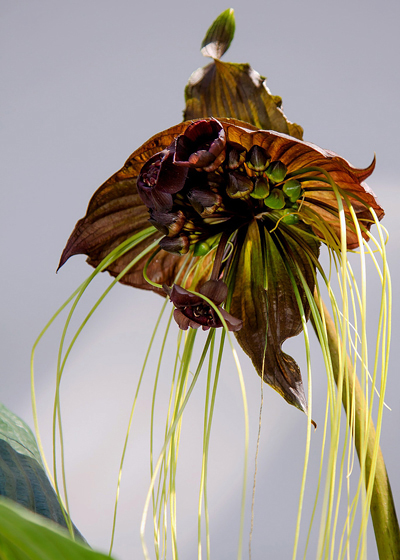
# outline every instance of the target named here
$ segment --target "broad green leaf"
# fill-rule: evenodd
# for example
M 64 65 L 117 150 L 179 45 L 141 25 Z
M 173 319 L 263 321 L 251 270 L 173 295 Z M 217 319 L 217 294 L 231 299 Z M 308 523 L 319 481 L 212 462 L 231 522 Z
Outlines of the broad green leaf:
M 204 56 L 211 57 L 218 60 L 228 49 L 233 39 L 235 31 L 235 26 L 234 9 L 227 9 L 218 16 L 208 30 L 201 46 L 201 51 Z
M 37 446 L 36 440 L 31 430 L 28 425 L 1 403 L 0 404 L 0 439 L 5 441 L 17 452 L 27 456 L 36 460 L 39 465 L 43 467 L 43 465 L 39 450 Z
M 58 498 L 45 473 L 35 438 L 29 427 L 18 417 L 8 410 L 4 405 L 0 405 L 0 495 L 16 502 L 28 509 L 57 523 L 66 528 L 66 522 Z M 84 540 L 75 527 L 75 534 Z
M 265 226 L 261 221 L 253 221 L 248 228 L 237 263 L 234 288 L 230 310 L 233 315 L 243 320 L 243 328 L 235 334 L 244 351 L 249 355 L 259 375 L 291 404 L 306 412 L 307 406 L 299 367 L 293 358 L 282 351 L 282 345 L 285 340 L 299 334 L 302 329 L 302 321 L 295 295 L 294 287 L 287 269 L 288 265 L 294 278 L 308 319 L 309 307 L 295 266 L 292 259 L 295 259 L 312 291 L 314 287 L 314 278 L 315 264 L 309 261 L 306 255 L 318 257 L 319 243 L 299 228 L 280 228 L 273 234 L 268 232 L 274 228 L 274 220 L 270 219 Z M 287 254 L 287 263 L 282 257 L 282 252 Z M 293 229 L 295 233 L 293 238 L 289 232 Z
M 42 517 L 29 512 L 25 509 L 17 506 L 8 500 L 0 499 L 0 560 L 103 560 L 110 559 L 110 556 L 92 550 L 70 539 L 68 533 L 61 529 L 57 525 L 46 520 Z

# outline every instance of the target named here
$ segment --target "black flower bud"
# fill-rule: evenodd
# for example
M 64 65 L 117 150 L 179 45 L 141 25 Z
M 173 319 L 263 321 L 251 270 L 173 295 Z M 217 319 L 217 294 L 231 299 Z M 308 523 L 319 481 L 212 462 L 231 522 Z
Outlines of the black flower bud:
M 177 212 L 165 212 L 151 211 L 150 216 L 149 222 L 155 227 L 163 234 L 171 237 L 176 235 L 180 232 L 184 225 L 186 220 L 184 214 L 180 210 Z
M 189 249 L 189 245 L 190 245 L 188 237 L 184 235 L 180 235 L 179 237 L 165 237 L 160 240 L 159 244 L 160 248 L 170 253 L 178 255 L 182 255 L 187 253 Z
M 229 181 L 226 191 L 230 198 L 242 198 L 246 196 L 252 192 L 254 187 L 252 180 L 246 175 L 237 171 L 234 171 L 229 173 L 228 177 Z
M 258 145 L 254 145 L 248 153 L 246 161 L 248 168 L 256 172 L 264 172 L 270 162 L 270 158 L 265 150 Z
M 195 210 L 202 216 L 207 216 L 213 214 L 220 205 L 222 200 L 221 196 L 217 194 L 210 190 L 197 189 L 193 188 L 187 193 L 187 198 Z
M 226 162 L 228 169 L 233 170 L 238 168 L 245 162 L 246 156 L 246 151 L 243 149 L 239 149 L 229 145 L 229 150 Z

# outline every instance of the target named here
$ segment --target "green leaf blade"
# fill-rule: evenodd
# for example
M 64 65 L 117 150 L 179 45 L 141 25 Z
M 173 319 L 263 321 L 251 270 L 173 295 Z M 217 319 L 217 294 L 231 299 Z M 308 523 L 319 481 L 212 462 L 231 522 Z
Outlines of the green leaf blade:
M 17 506 L 8 500 L 0 499 L 0 557 L 9 560 L 52 560 L 56 559 L 75 560 L 102 560 L 111 559 L 107 555 L 94 551 L 70 539 L 68 533 L 49 521 L 22 508 Z
M 39 450 L 37 446 L 36 440 L 31 430 L 28 425 L 1 403 L 0 404 L 0 440 L 4 440 L 6 442 L 17 452 L 27 456 L 33 458 L 43 467 L 43 465 Z
M 15 415 L 2 404 L 0 404 L 0 495 L 13 501 L 33 512 L 47 518 L 63 527 L 67 527 L 66 521 L 57 496 L 44 470 L 35 438 L 29 427 L 20 418 Z M 78 530 L 74 527 L 75 535 L 84 541 Z

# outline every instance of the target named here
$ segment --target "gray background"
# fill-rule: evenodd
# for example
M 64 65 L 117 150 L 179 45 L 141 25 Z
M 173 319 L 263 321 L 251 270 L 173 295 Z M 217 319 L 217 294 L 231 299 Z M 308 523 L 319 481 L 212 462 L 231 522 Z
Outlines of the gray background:
M 31 346 L 47 320 L 89 273 L 84 257 L 75 257 L 55 276 L 59 256 L 76 221 L 84 215 L 88 201 L 97 187 L 120 167 L 131 152 L 153 134 L 182 120 L 183 89 L 192 71 L 206 63 L 198 49 L 209 23 L 228 5 L 220 0 L 153 2 L 89 0 L 77 1 L 1 0 L 2 196 L 0 228 L 2 232 L 1 318 L 1 400 L 30 423 L 29 360 Z M 278 2 L 233 2 L 237 24 L 236 37 L 225 59 L 235 62 L 248 62 L 267 79 L 272 93 L 283 96 L 285 114 L 305 128 L 305 139 L 335 151 L 359 167 L 367 166 L 376 151 L 377 167 L 369 182 L 387 211 L 384 224 L 391 233 L 388 248 L 394 285 L 394 332 L 387 400 L 393 411 L 385 411 L 382 446 L 397 503 L 400 499 L 398 430 L 400 425 L 398 364 L 400 359 L 398 340 L 399 226 L 398 130 L 399 116 L 399 0 L 353 1 L 282 0 Z M 70 503 L 73 519 L 92 546 L 106 550 L 109 542 L 117 472 L 129 412 L 145 349 L 162 301 L 156 296 L 117 286 L 95 315 L 78 342 L 66 369 L 62 390 Z M 290 558 L 305 445 L 306 418 L 266 387 L 256 496 L 253 558 Z M 216 421 L 211 443 L 210 485 L 213 558 L 226 559 L 236 556 L 243 453 L 243 420 L 240 390 L 232 360 L 227 350 L 216 406 Z M 155 361 L 151 362 L 140 400 L 123 480 L 114 554 L 121 560 L 140 557 L 138 527 L 148 480 L 148 419 Z M 204 394 L 204 375 L 190 402 L 183 429 L 178 488 L 178 529 L 181 559 L 196 557 L 196 518 Z M 38 400 L 46 452 L 50 454 L 51 416 L 57 346 L 63 322 L 59 319 L 39 347 L 36 364 Z M 305 535 L 317 477 L 327 384 L 318 348 L 314 345 L 314 417 L 320 427 L 313 437 L 302 541 Z M 246 358 L 241 359 L 248 393 L 251 439 L 248 499 L 250 499 L 261 384 Z M 78 315 L 81 319 L 110 280 L 106 274 L 95 282 Z M 169 383 L 169 368 L 164 366 L 159 399 L 161 426 Z M 370 284 L 370 322 L 376 320 L 379 288 L 374 275 Z M 304 365 L 302 336 L 284 346 Z M 377 558 L 371 531 L 369 558 Z M 247 510 L 244 555 L 250 519 L 249 506 Z M 314 557 L 316 531 L 309 557 Z

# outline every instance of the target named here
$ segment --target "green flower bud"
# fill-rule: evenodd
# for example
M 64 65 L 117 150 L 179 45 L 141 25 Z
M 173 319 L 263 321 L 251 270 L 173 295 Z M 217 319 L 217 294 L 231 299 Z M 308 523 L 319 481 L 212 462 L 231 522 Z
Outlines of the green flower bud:
M 283 216 L 282 221 L 283 222 L 287 225 L 294 225 L 298 223 L 299 221 L 299 217 L 295 214 L 288 214 Z
M 258 145 L 254 145 L 248 153 L 247 160 L 247 164 L 250 169 L 257 172 L 263 172 L 267 167 L 269 163 L 270 158 L 265 150 Z
M 286 196 L 293 202 L 295 202 L 299 197 L 301 193 L 301 182 L 295 179 L 290 179 L 283 185 L 282 189 Z
M 272 181 L 276 183 L 282 182 L 285 177 L 287 172 L 287 168 L 286 165 L 279 161 L 273 161 L 266 170 L 265 173 L 268 178 Z
M 285 204 L 285 200 L 283 192 L 279 189 L 273 189 L 269 196 L 264 200 L 264 204 L 269 208 L 279 210 L 284 208 Z
M 268 180 L 263 177 L 257 177 L 255 184 L 254 189 L 252 193 L 250 193 L 250 196 L 256 199 L 264 199 L 268 196 L 270 191 L 269 187 Z
M 206 242 L 204 241 L 200 241 L 195 244 L 193 251 L 193 255 L 197 257 L 200 256 L 205 256 L 211 249 L 210 245 Z

